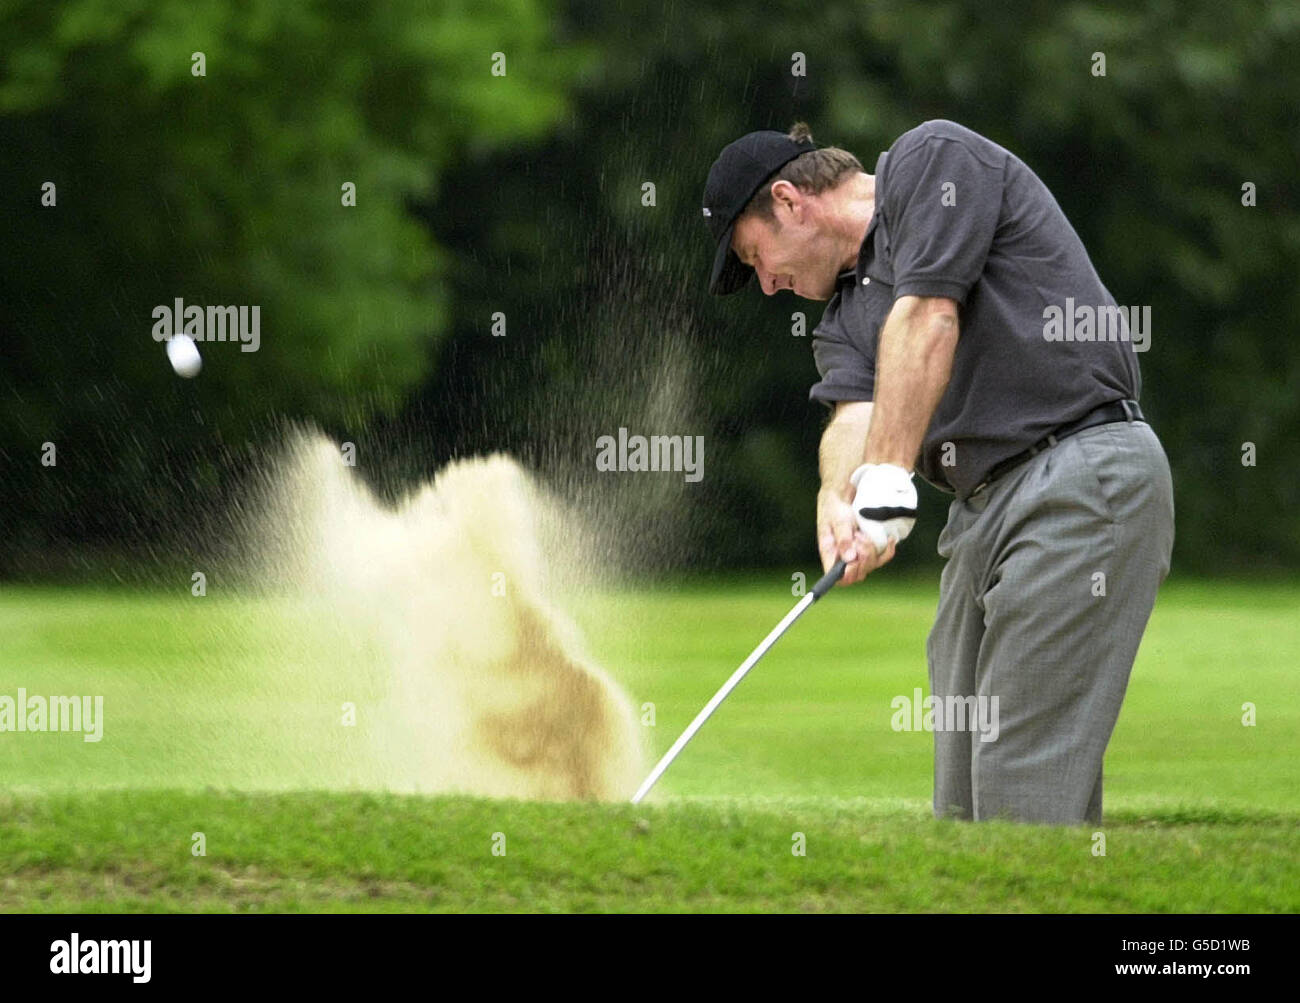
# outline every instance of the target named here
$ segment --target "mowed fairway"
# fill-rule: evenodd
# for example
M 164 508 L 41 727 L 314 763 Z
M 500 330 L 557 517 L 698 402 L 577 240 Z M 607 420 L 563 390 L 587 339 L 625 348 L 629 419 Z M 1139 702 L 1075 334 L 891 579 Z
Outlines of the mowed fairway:
M 1300 695 L 1294 672 L 1300 647 L 1300 587 L 1170 582 L 1162 594 L 1107 761 L 1106 855 L 1095 856 L 1093 829 L 940 823 L 930 818 L 931 736 L 891 729 L 891 699 L 925 689 L 924 647 L 936 586 L 881 576 L 818 604 L 734 693 L 680 758 L 646 805 L 539 804 L 370 792 L 365 761 L 349 752 L 366 730 L 337 728 L 339 700 L 367 701 L 368 691 L 307 684 L 328 666 L 332 648 L 273 602 L 121 591 L 11 588 L 0 590 L 0 693 L 103 694 L 104 741 L 86 744 L 74 735 L 0 733 L 0 910 L 913 911 L 1295 911 L 1300 909 Z M 793 602 L 788 581 L 774 580 L 648 588 L 589 597 L 577 605 L 591 650 L 656 722 L 644 730 L 651 762 Z M 190 854 L 197 832 L 205 834 L 206 856 Z M 1256 725 L 1241 724 L 1246 703 L 1255 705 Z M 800 833 L 807 855 L 793 855 Z

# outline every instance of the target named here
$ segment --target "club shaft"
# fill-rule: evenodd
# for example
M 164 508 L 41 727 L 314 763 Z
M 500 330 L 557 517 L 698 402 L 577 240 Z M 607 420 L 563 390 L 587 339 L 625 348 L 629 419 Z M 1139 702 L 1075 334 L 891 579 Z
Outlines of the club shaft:
M 730 693 L 794 622 L 836 582 L 843 573 L 844 564 L 840 561 L 803 597 L 750 654 L 707 703 L 659 761 L 638 789 L 631 803 L 639 804 L 680 752 Z

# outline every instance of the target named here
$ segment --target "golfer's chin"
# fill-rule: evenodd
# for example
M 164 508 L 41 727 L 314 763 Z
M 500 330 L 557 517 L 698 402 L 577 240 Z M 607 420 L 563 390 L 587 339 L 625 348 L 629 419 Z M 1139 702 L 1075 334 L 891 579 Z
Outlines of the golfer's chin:
M 824 283 L 811 282 L 806 286 L 800 283 L 795 283 L 791 290 L 797 297 L 815 301 L 826 301 L 830 299 L 836 288 L 834 280 Z

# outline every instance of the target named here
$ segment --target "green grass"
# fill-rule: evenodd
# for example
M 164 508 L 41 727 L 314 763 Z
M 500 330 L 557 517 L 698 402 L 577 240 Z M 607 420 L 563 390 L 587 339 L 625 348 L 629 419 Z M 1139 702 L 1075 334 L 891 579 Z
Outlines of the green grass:
M 852 800 L 755 806 L 737 802 L 687 803 L 649 808 L 326 793 L 249 795 L 179 792 L 120 792 L 0 799 L 0 842 L 5 848 L 0 907 L 4 911 L 723 911 L 765 912 L 946 911 L 1293 912 L 1300 908 L 1300 870 L 1293 818 L 1217 814 L 1169 816 L 1158 822 L 1128 815 L 1106 827 L 1106 856 L 1094 856 L 1092 834 L 1084 829 L 948 823 Z M 206 856 L 190 853 L 196 831 L 206 838 Z M 796 832 L 806 839 L 806 856 L 792 854 Z M 495 833 L 504 835 L 504 855 L 492 854 Z
M 666 780 L 673 793 L 687 796 L 860 797 L 928 804 L 931 795 L 932 736 L 891 731 L 891 698 L 927 688 L 924 644 L 937 599 L 937 583 L 872 581 L 851 589 L 836 590 L 793 628 L 703 729 Z M 1162 806 L 1283 810 L 1300 816 L 1300 687 L 1295 679 L 1300 646 L 1300 587 L 1173 583 L 1163 591 L 1138 658 L 1107 760 L 1106 807 L 1146 811 Z M 618 670 L 637 700 L 656 702 L 655 748 L 664 749 L 793 601 L 779 581 L 774 588 L 751 585 L 605 597 L 583 616 L 600 655 Z M 1256 726 L 1242 726 L 1242 704 L 1256 704 Z M 627 608 L 638 612 L 628 628 Z
M 1094 855 L 1092 829 L 941 823 L 930 818 L 931 736 L 891 731 L 889 700 L 925 684 L 924 642 L 935 600 L 934 584 L 880 578 L 820 603 L 748 678 L 679 759 L 648 806 L 553 804 L 365 793 L 373 778 L 348 747 L 366 736 L 336 726 L 321 709 L 366 693 L 373 681 L 340 682 L 323 669 L 340 639 L 300 632 L 289 607 L 237 598 L 174 598 L 151 592 L 24 588 L 0 589 L 0 692 L 99 693 L 106 697 L 105 741 L 91 744 L 65 733 L 0 737 L 0 911 L 342 911 L 1297 911 L 1300 907 L 1300 707 L 1294 675 L 1300 644 L 1300 587 L 1171 582 L 1162 593 L 1107 760 L 1105 857 Z M 646 746 L 660 752 L 794 600 L 778 580 L 638 589 L 590 598 L 578 615 L 595 655 L 656 718 Z M 207 856 L 189 852 L 194 832 L 206 834 Z M 807 837 L 807 856 L 790 853 L 796 831 Z M 505 833 L 506 856 L 490 853 L 495 832 Z M 1256 706 L 1256 726 L 1240 723 L 1246 702 Z

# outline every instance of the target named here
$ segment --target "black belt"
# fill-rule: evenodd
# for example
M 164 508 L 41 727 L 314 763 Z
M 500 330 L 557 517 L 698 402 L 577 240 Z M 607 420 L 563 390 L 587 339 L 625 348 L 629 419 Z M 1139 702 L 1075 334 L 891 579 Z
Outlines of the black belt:
M 1122 421 L 1145 421 L 1138 402 L 1130 400 L 1118 400 L 1102 405 L 1073 422 L 1062 425 L 1027 449 L 994 465 L 983 480 L 967 497 L 972 497 L 1007 472 L 1047 449 L 1052 448 L 1061 440 L 1086 429 L 1104 424 Z

